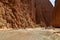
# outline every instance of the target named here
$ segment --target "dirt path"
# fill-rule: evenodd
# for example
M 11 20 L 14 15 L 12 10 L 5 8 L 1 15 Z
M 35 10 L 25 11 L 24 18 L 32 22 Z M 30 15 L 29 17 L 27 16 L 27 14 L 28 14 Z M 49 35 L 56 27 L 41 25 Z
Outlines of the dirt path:
M 54 30 L 50 29 L 46 29 L 46 30 L 42 28 L 36 28 L 32 29 L 25 29 L 13 30 L 0 30 L 0 40 L 60 40 L 60 35 L 59 35 L 56 33 L 55 32 L 59 32 L 60 29 L 56 29 Z M 56 30 L 57 31 L 55 31 L 55 30 Z

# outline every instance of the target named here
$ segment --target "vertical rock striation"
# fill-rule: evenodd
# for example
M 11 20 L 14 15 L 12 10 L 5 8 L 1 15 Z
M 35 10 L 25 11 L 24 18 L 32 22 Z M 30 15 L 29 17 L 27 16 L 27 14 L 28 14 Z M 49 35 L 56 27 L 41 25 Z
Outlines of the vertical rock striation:
M 42 26 L 46 26 L 50 25 L 49 22 L 50 24 L 51 18 L 53 7 L 49 0 L 36 0 L 36 19 L 37 23 L 41 25 Z

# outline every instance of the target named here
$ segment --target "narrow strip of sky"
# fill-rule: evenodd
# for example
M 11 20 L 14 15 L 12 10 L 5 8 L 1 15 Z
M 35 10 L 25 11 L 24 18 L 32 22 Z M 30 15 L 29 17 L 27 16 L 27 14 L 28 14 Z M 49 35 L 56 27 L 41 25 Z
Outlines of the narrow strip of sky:
M 55 4 L 55 0 L 50 0 L 50 1 L 54 7 Z

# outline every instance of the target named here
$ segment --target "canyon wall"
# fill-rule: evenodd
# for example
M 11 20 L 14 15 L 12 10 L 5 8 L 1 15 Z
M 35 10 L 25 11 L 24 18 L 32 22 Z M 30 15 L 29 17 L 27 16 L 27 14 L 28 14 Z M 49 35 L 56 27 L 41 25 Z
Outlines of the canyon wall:
M 50 24 L 55 27 L 60 27 L 60 0 L 56 0 L 54 9 L 52 15 L 51 23 Z
M 37 23 L 41 25 L 42 26 L 49 26 L 51 24 L 49 24 L 51 20 L 51 18 L 53 7 L 49 0 L 36 0 L 36 19 Z
M 51 14 L 53 7 L 52 4 L 50 3 L 49 0 L 0 0 L 0 15 L 1 15 L 1 18 L 2 18 L 1 21 L 4 21 L 4 22 L 2 22 L 1 27 L 0 28 L 5 28 L 6 27 L 6 28 L 15 28 L 18 29 L 18 28 L 35 28 L 38 23 L 40 26 L 48 26 L 50 21 Z M 2 25 L 5 25 L 5 27 L 3 27 Z M 3 20 L 2 19 L 3 19 Z

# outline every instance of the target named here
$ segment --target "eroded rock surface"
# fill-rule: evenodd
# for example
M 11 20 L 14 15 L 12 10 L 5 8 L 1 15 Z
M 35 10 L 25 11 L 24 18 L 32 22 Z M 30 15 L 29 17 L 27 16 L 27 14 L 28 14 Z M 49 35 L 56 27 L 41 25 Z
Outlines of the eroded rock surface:
M 24 0 L 23 2 L 22 0 L 0 0 L 0 14 L 1 14 L 3 20 L 3 19 L 6 20 L 6 23 L 9 23 L 10 24 L 10 28 L 26 28 L 26 27 L 35 27 L 35 23 L 33 23 L 33 21 L 34 20 L 33 17 L 30 17 L 32 15 L 33 16 L 32 13 L 33 13 L 34 8 L 32 9 L 33 5 L 35 5 L 32 3 L 32 5 L 31 5 L 31 1 L 30 0 Z M 31 14 L 31 15 L 30 15 Z

